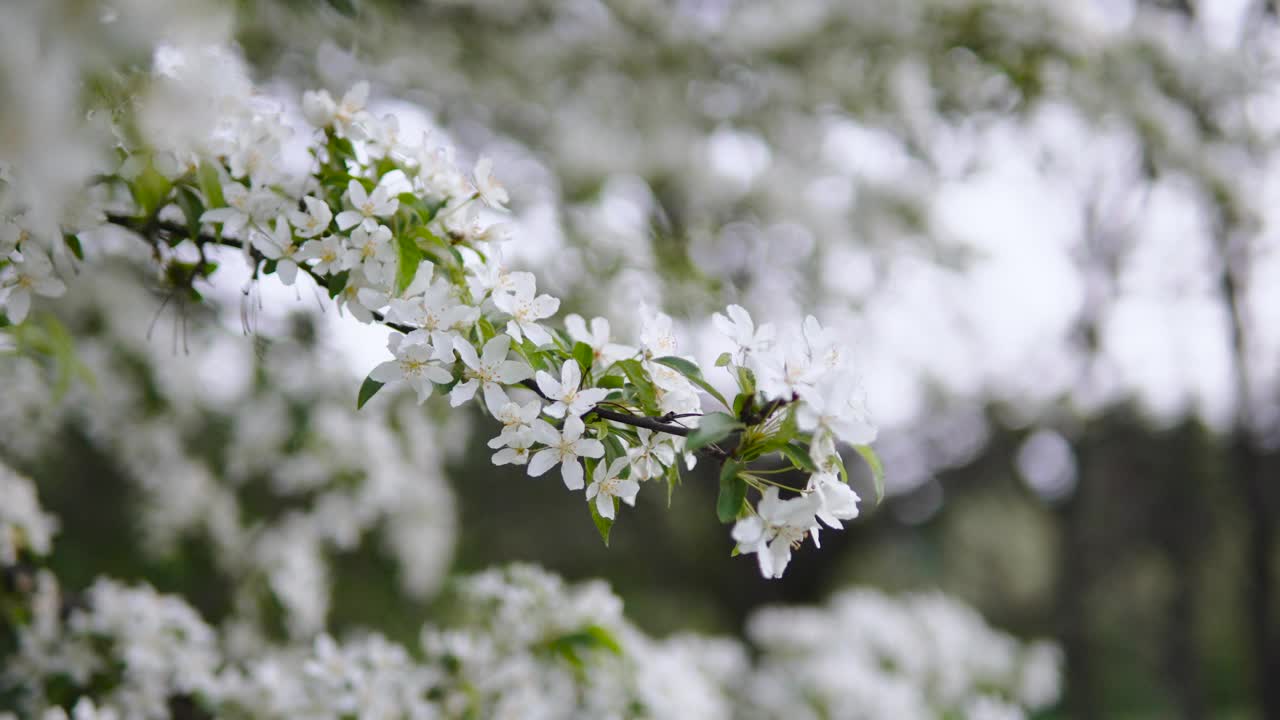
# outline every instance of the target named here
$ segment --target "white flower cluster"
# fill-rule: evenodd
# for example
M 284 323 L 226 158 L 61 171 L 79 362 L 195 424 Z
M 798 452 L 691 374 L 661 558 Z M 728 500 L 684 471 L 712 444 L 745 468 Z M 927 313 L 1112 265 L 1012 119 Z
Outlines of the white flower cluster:
M 0 216 L 0 309 L 11 324 L 20 324 L 26 319 L 34 296 L 59 297 L 65 293 L 66 287 L 62 280 L 57 277 L 47 248 L 32 237 L 30 233 L 20 225 L 18 219 Z
M 424 626 L 420 656 L 374 633 L 340 642 L 323 633 L 309 644 L 258 647 L 243 657 L 226 651 L 216 632 L 180 599 L 100 579 L 77 607 L 65 614 L 56 581 L 46 571 L 40 575 L 30 623 L 20 630 L 20 650 L 7 667 L 3 680 L 20 688 L 29 716 L 62 717 L 43 695 L 50 679 L 60 678 L 76 692 L 92 692 L 77 698 L 73 718 L 167 718 L 174 702 L 186 701 L 215 717 L 298 718 L 431 718 L 463 716 L 497 718 L 631 717 L 729 718 L 734 715 L 729 683 L 746 671 L 746 654 L 735 642 L 684 636 L 661 642 L 645 637 L 621 616 L 621 601 L 599 582 L 574 588 L 536 568 L 518 566 L 461 580 L 458 595 L 463 617 L 448 628 Z
M 734 343 L 735 351 L 721 358 L 722 363 L 754 377 L 766 403 L 795 403 L 794 419 L 799 429 L 811 434 L 808 455 L 813 471 L 802 494 L 783 500 L 776 485 L 766 488 L 754 514 L 737 520 L 732 533 L 741 553 L 755 553 L 764 577 L 781 577 L 789 562 L 792 550 L 811 534 L 816 546 L 822 522 L 830 528 L 842 529 L 842 521 L 857 518 L 859 497 L 843 479 L 844 465 L 837 451 L 837 442 L 863 446 L 875 440 L 877 432 L 869 418 L 862 389 L 858 385 L 846 351 L 813 315 L 806 318 L 799 332 L 779 340 L 774 327 L 768 323 L 757 328 L 745 309 L 732 304 L 725 315 L 717 313 L 712 318 L 717 329 Z
M 979 720 L 1022 718 L 1057 701 L 1060 692 L 1061 658 L 1057 647 L 1044 642 L 1025 644 L 988 626 L 974 610 L 938 593 L 892 597 L 859 589 L 838 594 L 823 608 L 778 607 L 757 611 L 748 624 L 748 637 L 764 653 L 748 684 L 750 710 L 744 717 L 773 718 L 891 718 L 905 720 L 951 717 Z
M 193 355 L 174 355 L 166 343 L 147 340 L 155 302 L 132 274 L 105 267 L 80 276 L 59 315 L 76 337 L 76 360 L 94 381 L 93 386 L 74 385 L 59 398 L 53 383 L 24 356 L 0 364 L 0 385 L 12 389 L 0 414 L 0 453 L 34 460 L 75 432 L 112 457 L 139 503 L 129 509 L 142 530 L 138 550 L 155 558 L 168 557 L 185 539 L 211 542 L 214 565 L 235 590 L 234 599 L 245 620 L 256 620 L 267 590 L 284 610 L 289 632 L 308 637 L 324 627 L 329 609 L 331 556 L 377 544 L 396 562 L 404 591 L 419 598 L 437 590 L 452 560 L 456 521 L 453 496 L 445 479 L 446 447 L 460 446 L 465 428 L 460 422 L 437 423 L 409 404 L 356 413 L 346 389 L 350 371 L 327 355 L 283 339 L 263 347 L 257 355 L 249 343 L 214 329 L 193 330 L 186 339 Z M 10 513 L 33 521 L 22 488 L 0 479 L 0 527 L 10 530 Z M 46 546 L 49 522 L 19 530 L 28 546 Z
M 181 598 L 99 577 L 83 595 L 65 596 L 51 571 L 24 569 L 31 581 L 0 587 L 0 602 L 14 613 L 16 650 L 1 658 L 0 689 L 25 717 L 92 719 L 167 718 L 185 704 L 200 716 L 274 718 L 563 718 L 572 717 L 739 718 L 868 718 L 875 720 L 950 717 L 984 720 L 1016 718 L 1057 701 L 1061 663 L 1057 649 L 1044 643 L 1025 645 L 987 626 L 973 610 L 937 594 L 893 598 L 869 591 L 847 591 L 823 608 L 767 608 L 752 615 L 747 630 L 760 655 L 752 664 L 747 647 L 733 640 L 684 634 L 656 641 L 624 619 L 621 600 L 600 581 L 572 585 L 533 566 L 515 565 L 458 579 L 435 622 L 422 627 L 418 648 L 411 650 L 374 633 L 356 633 L 341 642 L 326 633 L 282 644 L 242 636 L 242 619 L 233 617 L 219 632 Z M 19 526 L 47 516 L 33 502 Z
M 621 505 L 634 505 L 644 483 L 663 480 L 669 489 L 679 481 L 679 455 L 691 469 L 699 453 L 717 459 L 722 470 L 717 510 L 741 552 L 756 553 L 764 576 L 780 577 L 800 540 L 857 515 L 859 498 L 849 486 L 837 443 L 864 446 L 875 437 L 845 353 L 811 316 L 792 337 L 777 338 L 771 326 L 756 328 L 747 312 L 736 305 L 714 322 L 738 348 L 721 362 L 739 386 L 732 401 L 718 393 L 692 358 L 681 356 L 671 317 L 646 311 L 636 346 L 615 343 L 608 320 L 570 315 L 560 329 L 551 324 L 561 300 L 539 290 L 535 275 L 506 267 L 502 248 L 509 227 L 492 219 L 510 200 L 485 157 L 464 173 L 451 147 L 426 137 L 403 138 L 395 116 L 377 117 L 366 109 L 371 88 L 362 82 L 336 100 L 325 91 L 307 92 L 302 99 L 302 114 L 315 126 L 309 149 L 314 160 L 304 174 L 287 173 L 283 147 L 291 132 L 281 106 L 256 95 L 240 61 L 217 47 L 191 51 L 166 48 L 157 55 L 150 84 L 140 101 L 139 123 L 153 131 L 142 148 L 122 141 L 123 163 L 108 179 L 96 214 L 141 236 L 177 291 L 191 291 L 209 272 L 220 245 L 238 247 L 253 268 L 253 280 L 271 273 L 290 286 L 305 276 L 359 321 L 389 325 L 391 358 L 373 368 L 360 391 L 361 406 L 385 385 L 408 386 L 421 403 L 438 392 L 455 408 L 475 400 L 503 426 L 490 441 L 495 465 L 521 465 L 534 478 L 557 468 L 567 489 L 580 491 L 605 541 Z M 253 557 L 282 576 L 322 581 L 321 545 L 345 546 L 369 524 L 364 516 L 343 524 L 290 520 L 259 534 L 268 548 L 226 547 L 230 557 Z M 45 258 L 15 244 L 12 255 L 0 262 L 0 298 L 12 323 L 25 317 L 32 293 L 57 294 L 64 289 Z M 237 525 L 230 499 L 212 500 L 213 513 L 183 499 L 214 483 L 200 467 L 187 463 L 180 482 L 156 486 L 169 528 L 158 527 L 161 541 L 203 518 L 226 527 Z M 178 463 L 156 434 L 133 432 L 119 439 L 132 457 L 156 467 Z M 770 480 L 751 467 L 768 456 L 779 457 L 809 478 L 798 488 Z M 314 627 L 325 608 L 289 602 L 303 627 Z M 202 133 L 163 132 L 190 114 Z M 242 308 L 247 328 L 255 299 L 251 280 Z M 253 441 L 280 436 L 280 425 L 246 436 Z M 276 415 L 244 417 L 250 427 Z M 703 409 L 709 398 L 722 410 Z
M 747 660 L 742 648 L 731 642 L 686 636 L 658 642 L 645 636 L 622 617 L 622 601 L 598 580 L 573 586 L 535 567 L 518 565 L 477 574 L 460 583 L 456 595 L 457 619 L 444 628 L 425 628 L 421 640 L 429 662 L 451 673 L 439 700 L 446 715 L 502 718 L 627 717 L 727 718 L 733 715 L 732 696 L 725 684 L 744 672 Z
M 53 536 L 57 529 L 57 519 L 41 510 L 36 495 L 35 488 L 29 479 L 21 476 L 0 462 L 0 566 L 12 565 L 17 562 L 19 551 L 26 551 L 37 556 L 44 556 L 50 552 Z
M 174 696 L 203 695 L 217 690 L 215 674 L 221 661 L 216 634 L 183 599 L 158 593 L 148 586 L 128 587 L 112 580 L 100 579 L 83 595 L 83 607 L 74 607 L 67 614 L 56 582 L 46 570 L 41 573 L 32 621 L 19 636 L 20 646 L 10 672 L 21 679 L 63 676 L 79 687 L 104 686 L 112 689 L 93 700 L 118 709 L 123 717 L 167 718 L 169 701 Z

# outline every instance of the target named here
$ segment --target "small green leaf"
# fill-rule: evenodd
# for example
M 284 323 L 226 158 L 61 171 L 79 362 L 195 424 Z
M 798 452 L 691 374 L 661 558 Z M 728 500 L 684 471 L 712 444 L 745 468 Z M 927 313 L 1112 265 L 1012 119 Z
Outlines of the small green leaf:
M 208 163 L 200 163 L 197 172 L 197 183 L 200 191 L 204 198 L 205 205 L 210 208 L 223 207 L 226 203 L 221 188 L 220 178 L 218 172 L 214 166 Z
M 715 362 L 715 367 L 724 367 L 728 365 L 732 362 L 732 357 L 730 353 L 726 352 L 718 356 Z
M 176 196 L 176 200 L 186 219 L 188 236 L 194 242 L 200 233 L 201 227 L 200 218 L 205 211 L 205 207 L 198 194 L 189 186 L 178 186 Z
M 635 389 L 640 402 L 646 412 L 657 412 L 656 390 L 640 362 L 634 359 L 619 360 L 615 365 L 621 368 Z
M 546 646 L 547 650 L 561 657 L 579 670 L 585 669 L 587 659 L 582 653 L 602 650 L 617 655 L 622 653 L 621 645 L 609 630 L 601 626 L 593 624 L 551 639 Z
M 398 234 L 395 239 L 397 254 L 396 294 L 400 296 L 413 281 L 418 271 L 420 263 L 425 259 L 425 255 L 412 238 L 406 234 Z
M 884 469 L 880 459 L 874 449 L 869 445 L 855 445 L 854 448 L 868 465 L 872 472 L 877 505 L 883 500 L 884 494 Z
M 686 439 L 685 448 L 686 452 L 694 452 L 708 445 L 721 441 L 735 430 L 744 427 L 742 423 L 724 413 L 710 413 L 702 417 L 698 428 L 694 429 Z
M 596 646 L 607 650 L 616 655 L 622 655 L 622 649 L 621 645 L 610 631 L 603 627 L 598 625 L 592 625 L 585 628 L 585 632 L 590 636 Z
M 134 199 L 144 215 L 149 217 L 158 211 L 164 202 L 171 188 L 171 182 L 157 171 L 148 159 L 142 171 L 131 181 L 130 186 Z
M 578 363 L 585 377 L 591 368 L 594 358 L 594 351 L 590 346 L 582 342 L 578 342 L 573 345 L 572 352 L 572 356 Z
M 724 462 L 721 469 L 719 481 L 719 491 L 716 508 L 718 519 L 723 523 L 730 523 L 735 521 L 741 511 L 746 496 L 747 484 L 739 475 L 743 467 L 741 462 L 731 459 Z
M 375 380 L 368 376 L 362 384 L 358 394 L 357 409 L 361 409 L 383 386 L 384 384 Z
M 668 485 L 668 510 L 671 506 L 672 500 L 675 487 L 679 484 L 681 479 L 679 467 L 679 457 L 666 470 L 666 477 Z
M 355 18 L 359 12 L 359 3 L 355 0 L 328 0 L 328 4 L 335 10 L 341 14 L 349 18 Z
M 349 271 L 343 271 L 328 277 L 326 287 L 331 298 L 335 298 L 343 292 L 349 280 Z
M 818 468 L 812 459 L 807 450 L 803 445 L 796 443 L 791 443 L 778 448 L 780 452 L 791 461 L 795 468 L 809 472 L 817 472 Z
M 706 381 L 699 367 L 695 364 L 682 358 L 670 356 L 655 359 L 657 362 L 677 370 L 688 379 L 718 400 L 727 409 L 730 405 L 720 392 Z
M 606 547 L 609 545 L 609 537 L 614 520 L 607 518 L 600 515 L 593 497 L 593 499 L 587 503 L 594 523 Z M 614 501 L 616 511 L 616 498 Z
M 625 380 L 621 377 L 614 375 L 609 375 L 600 379 L 597 385 L 602 388 L 615 389 L 622 388 L 625 384 Z
M 626 448 L 617 435 L 607 433 L 607 423 L 602 422 L 598 424 L 601 430 L 606 431 L 596 437 L 601 438 L 606 448 L 606 455 L 603 462 L 610 462 L 622 456 L 626 455 Z M 593 423 L 593 427 L 597 425 Z
M 63 237 L 64 242 L 76 258 L 80 260 L 84 259 L 83 249 L 80 241 L 77 235 L 68 233 L 64 233 Z
M 755 381 L 755 377 L 751 370 L 745 367 L 739 367 L 737 372 L 739 385 L 742 392 L 746 396 L 751 397 L 755 395 L 756 388 Z

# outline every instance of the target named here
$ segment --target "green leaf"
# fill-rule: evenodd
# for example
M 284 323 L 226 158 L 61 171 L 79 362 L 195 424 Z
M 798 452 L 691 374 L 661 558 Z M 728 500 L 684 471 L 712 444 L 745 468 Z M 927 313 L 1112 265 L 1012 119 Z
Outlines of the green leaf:
M 675 461 L 666 469 L 666 477 L 668 485 L 668 510 L 671 506 L 672 500 L 675 487 L 679 484 L 681 479 L 679 467 L 680 458 L 677 457 Z
M 640 362 L 634 359 L 619 360 L 615 365 L 621 368 L 635 389 L 641 404 L 646 412 L 657 412 L 656 390 Z
M 699 367 L 695 364 L 682 358 L 671 356 L 657 358 L 656 362 L 663 364 L 676 370 L 692 382 L 718 400 L 724 407 L 728 408 L 729 404 L 722 394 L 705 380 Z
M 206 208 L 195 190 L 187 186 L 179 186 L 176 195 L 176 200 L 186 219 L 188 236 L 194 242 L 200 233 L 201 227 L 200 219 Z
M 616 655 L 622 655 L 622 648 L 620 644 L 611 632 L 602 626 L 596 625 L 591 625 L 584 629 L 586 633 L 592 640 L 594 645 L 600 648 L 607 650 Z
M 579 364 L 584 376 L 588 373 L 592 365 L 594 358 L 594 351 L 590 346 L 582 342 L 578 342 L 573 345 L 572 352 L 572 356 Z
M 410 236 L 402 233 L 395 237 L 398 262 L 396 280 L 396 294 L 400 296 L 412 282 L 417 274 L 420 263 L 425 259 L 425 255 Z
M 614 520 L 607 518 L 600 515 L 593 497 L 593 499 L 587 503 L 594 523 L 606 547 L 609 545 L 609 537 Z M 617 502 L 614 498 L 615 509 Z
M 796 468 L 802 470 L 810 472 L 817 472 L 818 468 L 812 459 L 807 450 L 803 445 L 796 443 L 792 443 L 782 446 L 779 450 L 783 455 L 789 459 Z
M 349 18 L 355 18 L 359 12 L 359 3 L 355 0 L 328 0 L 328 4 L 335 10 L 341 14 Z
M 745 367 L 738 367 L 737 371 L 739 385 L 743 394 L 749 397 L 754 397 L 756 390 L 755 377 L 751 370 Z
M 732 357 L 730 353 L 726 352 L 718 356 L 715 362 L 715 367 L 724 367 L 728 365 L 732 362 Z
M 197 172 L 197 183 L 200 191 L 204 198 L 205 205 L 210 208 L 223 207 L 226 203 L 222 192 L 220 179 L 217 169 L 209 163 L 200 163 Z
M 625 380 L 619 376 L 613 375 L 609 375 L 600 379 L 596 386 L 609 389 L 617 389 L 622 388 L 625 384 Z
M 77 235 L 68 233 L 64 233 L 63 236 L 64 242 L 76 258 L 80 260 L 84 259 L 83 249 L 80 241 Z
M 561 657 L 579 670 L 585 669 L 587 659 L 583 653 L 594 651 L 606 651 L 615 655 L 621 655 L 622 651 L 621 645 L 609 630 L 601 626 L 593 624 L 551 639 L 546 646 L 547 650 Z
M 383 386 L 384 384 L 375 380 L 368 376 L 362 384 L 358 394 L 357 409 L 361 409 Z
M 880 459 L 874 449 L 869 445 L 855 445 L 854 448 L 868 465 L 872 472 L 877 505 L 883 500 L 884 494 L 884 469 Z
M 171 182 L 157 171 L 149 159 L 137 177 L 132 180 L 130 187 L 135 201 L 145 216 L 150 217 L 161 207 L 171 188 Z
M 344 271 L 329 276 L 325 285 L 330 297 L 335 298 L 343 292 L 349 280 L 349 271 Z
M 617 435 L 611 433 L 607 434 L 599 434 L 598 436 L 602 441 L 606 447 L 606 455 L 603 462 L 609 463 L 618 458 L 626 455 L 626 448 Z M 607 423 L 602 422 L 598 424 L 602 430 L 607 430 Z
M 719 481 L 719 491 L 716 508 L 718 519 L 723 523 L 730 523 L 735 521 L 741 511 L 746 496 L 747 484 L 738 474 L 743 468 L 743 464 L 736 460 L 730 459 L 725 462 L 721 469 Z
M 686 452 L 694 452 L 708 445 L 721 441 L 735 430 L 743 428 L 743 424 L 731 416 L 724 413 L 710 413 L 702 417 L 698 428 L 694 429 L 686 439 L 685 448 Z

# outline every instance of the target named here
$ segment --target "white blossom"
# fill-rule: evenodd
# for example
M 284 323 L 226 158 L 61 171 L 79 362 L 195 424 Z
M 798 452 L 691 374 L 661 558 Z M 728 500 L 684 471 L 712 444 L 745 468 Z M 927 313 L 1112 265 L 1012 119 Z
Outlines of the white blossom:
M 770 324 L 766 323 L 757 328 L 748 312 L 739 305 L 734 304 L 727 306 L 728 317 L 719 313 L 712 314 L 713 324 L 718 331 L 734 343 L 740 360 L 750 354 L 769 350 L 775 341 L 776 329 Z
M 283 204 L 280 197 L 268 188 L 258 187 L 251 190 L 237 182 L 228 182 L 223 184 L 221 189 L 226 206 L 207 210 L 199 217 L 202 223 L 221 223 L 223 235 L 237 236 L 253 222 L 267 222 L 280 214 Z
M 562 431 L 558 431 L 546 421 L 540 419 L 533 422 L 533 438 L 547 447 L 537 452 L 529 462 L 528 474 L 535 477 L 543 474 L 560 463 L 563 480 L 568 489 L 575 490 L 584 488 L 584 472 L 578 457 L 599 458 L 604 455 L 604 446 L 600 441 L 590 438 L 582 438 L 585 426 L 581 419 L 572 415 L 564 419 Z
M 447 384 L 453 380 L 452 373 L 444 367 L 433 363 L 447 353 L 448 360 L 452 360 L 453 348 L 432 347 L 427 344 L 425 337 L 414 338 L 399 334 L 392 334 L 388 340 L 388 347 L 395 359 L 378 365 L 370 374 L 371 379 L 384 383 L 405 382 L 416 392 L 419 405 L 430 396 L 435 384 Z
M 789 499 L 780 499 L 778 488 L 770 486 L 764 493 L 756 508 L 755 513 L 737 521 L 732 531 L 732 536 L 742 553 L 756 553 L 762 575 L 766 578 L 781 578 L 790 560 L 792 548 L 802 542 L 814 525 L 819 503 L 814 495 L 803 495 Z
M 641 329 L 641 342 L 646 358 L 662 357 L 676 355 L 678 344 L 673 332 L 673 326 L 672 319 L 663 312 L 646 317 Z
M 45 556 L 51 551 L 52 537 L 58 526 L 57 519 L 42 510 L 38 501 L 34 484 L 26 478 L 18 475 L 4 465 L 0 463 L 0 567 L 13 565 L 17 559 L 17 551 L 23 547 L 36 556 Z
M 53 263 L 41 249 L 24 247 L 19 257 L 12 258 L 9 265 L 0 270 L 0 309 L 3 309 L 10 323 L 15 325 L 23 322 L 29 311 L 33 295 L 48 297 L 59 297 L 65 293 L 66 285 L 54 275 Z
M 502 423 L 503 428 L 499 436 L 489 441 L 489 448 L 499 448 L 506 444 L 513 435 L 530 428 L 533 422 L 541 412 L 541 402 L 536 399 L 522 405 L 512 402 L 506 402 L 495 415 L 495 419 Z
M 283 283 L 287 285 L 294 285 L 298 270 L 297 260 L 299 249 L 294 243 L 293 233 L 285 217 L 281 216 L 277 218 L 273 231 L 269 233 L 258 230 L 251 234 L 253 246 L 267 258 L 276 261 L 276 271 Z
M 494 304 L 500 310 L 511 316 L 505 332 L 519 343 L 524 336 L 538 346 L 551 342 L 551 335 L 536 321 L 551 317 L 559 308 L 560 300 L 546 294 L 535 296 L 535 290 L 532 282 L 526 283 L 520 282 L 511 293 L 495 293 Z
M 317 261 L 310 267 L 312 271 L 320 275 L 329 275 L 338 273 L 342 270 L 346 251 L 341 237 L 333 235 L 318 239 L 313 239 L 304 244 L 295 256 L 297 260 L 313 260 Z
M 636 348 L 611 342 L 610 324 L 605 317 L 592 318 L 589 331 L 583 316 L 576 314 L 570 314 L 565 317 L 564 324 L 572 340 L 582 342 L 591 347 L 594 363 L 607 365 L 619 360 L 637 354 Z
M 390 229 L 382 225 L 361 224 L 351 234 L 351 247 L 345 251 L 342 262 L 347 269 L 360 267 L 372 283 L 379 284 L 387 282 L 394 276 L 394 265 L 396 261 L 396 252 L 392 240 L 392 234 Z
M 854 490 L 832 473 L 821 472 L 812 474 L 806 486 L 806 491 L 811 492 L 818 500 L 817 508 L 815 513 L 816 517 L 830 527 L 839 529 L 843 527 L 841 521 L 855 519 L 859 513 L 858 503 L 860 499 Z M 818 535 L 816 526 L 813 534 L 816 544 Z
M 586 490 L 585 496 L 589 502 L 594 500 L 600 516 L 610 519 L 615 518 L 614 498 L 618 499 L 633 507 L 640 484 L 634 480 L 620 478 L 619 474 L 628 467 L 629 461 L 626 456 L 615 459 L 612 463 L 598 462 L 592 476 L 593 480 Z
M 294 209 L 289 212 L 289 221 L 294 227 L 298 236 L 304 238 L 313 238 L 328 230 L 333 217 L 332 211 L 328 204 L 323 201 L 309 195 L 302 198 L 306 211 Z
M 796 416 L 799 427 L 807 432 L 826 431 L 832 433 L 838 440 L 857 445 L 864 445 L 873 442 L 877 435 L 877 428 L 871 421 L 865 403 L 864 393 L 854 377 L 846 372 L 824 374 L 815 385 L 799 387 L 799 393 L 802 401 L 797 408 Z
M 507 191 L 492 174 L 492 160 L 487 157 L 482 157 L 477 161 L 474 171 L 474 183 L 477 194 L 485 204 L 495 209 L 504 209 L 509 199 Z
M 675 449 L 665 435 L 642 428 L 637 428 L 640 443 L 628 449 L 628 453 L 632 466 L 631 477 L 641 481 L 662 476 L 666 468 L 675 463 Z
M 395 214 L 399 206 L 399 199 L 390 196 L 386 185 L 379 183 L 370 194 L 359 181 L 353 179 L 349 182 L 346 197 L 352 209 L 340 212 L 336 217 L 336 222 L 340 230 L 348 230 L 360 224 L 376 224 L 379 218 L 386 218 Z
M 605 398 L 609 391 L 603 388 L 581 388 L 582 377 L 580 368 L 576 360 L 570 358 L 562 364 L 560 380 L 555 379 L 552 375 L 544 371 L 538 371 L 535 376 L 538 387 L 546 398 L 554 402 L 543 410 L 552 417 L 564 417 L 567 413 L 576 417 L 584 414 Z
M 532 376 L 532 369 L 523 361 L 507 360 L 511 339 L 505 335 L 499 335 L 488 341 L 483 348 L 482 354 L 478 356 L 474 347 L 466 339 L 456 338 L 455 345 L 458 355 L 466 367 L 463 375 L 465 381 L 455 386 L 450 395 L 451 406 L 457 407 L 471 399 L 478 388 L 482 388 L 487 408 L 495 414 L 505 406 L 507 398 L 500 385 L 518 383 Z
M 531 449 L 535 442 L 532 429 L 528 425 L 509 432 L 505 430 L 502 435 L 489 443 L 490 448 L 500 448 L 492 457 L 493 464 L 498 466 L 508 464 L 524 465 L 528 463 Z M 493 444 L 499 440 L 503 443 L 500 445 Z

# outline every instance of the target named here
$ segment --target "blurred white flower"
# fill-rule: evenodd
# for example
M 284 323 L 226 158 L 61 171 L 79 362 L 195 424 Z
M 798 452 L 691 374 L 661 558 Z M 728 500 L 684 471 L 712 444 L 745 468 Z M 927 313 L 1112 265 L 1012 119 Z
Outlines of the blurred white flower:
M 66 285 L 54 275 L 53 263 L 41 249 L 24 247 L 20 256 L 11 258 L 9 265 L 0 270 L 0 309 L 3 309 L 10 323 L 19 324 L 25 320 L 30 309 L 33 295 L 48 297 L 59 297 L 65 293 Z

